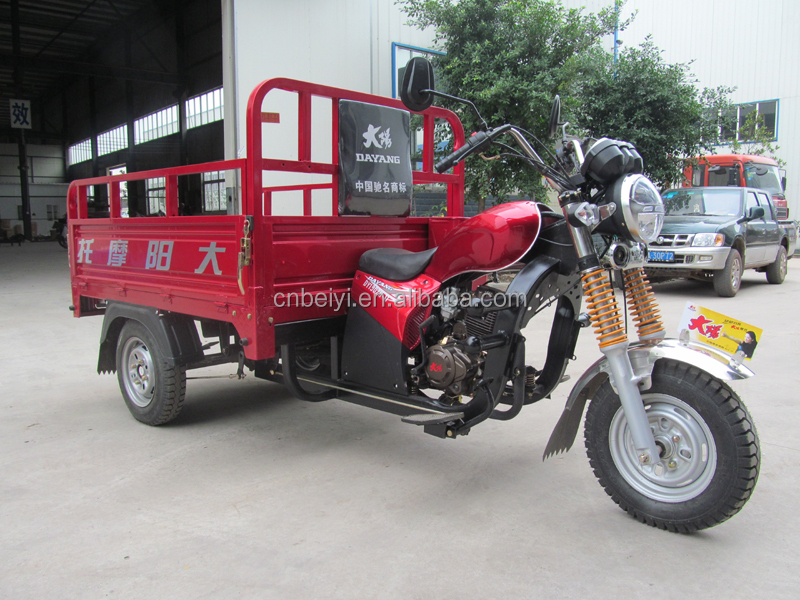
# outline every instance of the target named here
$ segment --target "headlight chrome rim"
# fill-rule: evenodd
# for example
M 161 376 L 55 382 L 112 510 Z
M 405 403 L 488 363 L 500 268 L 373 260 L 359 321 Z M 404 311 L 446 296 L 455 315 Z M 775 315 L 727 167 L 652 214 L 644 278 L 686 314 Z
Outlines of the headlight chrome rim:
M 638 242 L 648 244 L 656 240 L 663 226 L 665 213 L 663 200 L 654 184 L 646 177 L 640 174 L 629 174 L 624 177 L 621 183 L 620 192 L 620 203 L 624 222 L 631 236 Z M 661 201 L 659 205 L 654 205 L 654 211 L 645 214 L 661 215 L 660 224 L 656 228 L 653 234 L 649 236 L 645 236 L 640 227 L 638 215 L 643 213 L 634 213 L 632 205 L 632 197 L 635 185 L 643 181 L 649 185 Z

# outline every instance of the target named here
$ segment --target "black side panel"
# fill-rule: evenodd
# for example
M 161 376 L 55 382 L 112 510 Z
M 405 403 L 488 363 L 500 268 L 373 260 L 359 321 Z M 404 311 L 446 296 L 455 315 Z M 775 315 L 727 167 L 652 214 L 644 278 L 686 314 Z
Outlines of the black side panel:
M 325 338 L 334 337 L 340 337 L 344 331 L 346 317 L 343 316 L 286 323 L 279 324 L 275 326 L 275 338 L 276 350 L 279 350 L 281 345 L 288 344 L 297 344 L 314 342 Z
M 402 395 L 408 395 L 405 376 L 409 353 L 405 346 L 361 307 L 357 305 L 348 311 L 342 358 L 342 376 L 344 380 Z
M 106 310 L 100 340 L 100 349 L 98 361 L 98 373 L 111 372 L 116 371 L 116 345 L 120 331 L 126 320 L 135 320 L 141 323 L 153 334 L 165 359 L 171 364 L 189 364 L 202 359 L 203 353 L 199 337 L 192 318 L 176 313 L 159 314 L 159 310 L 149 307 L 119 302 L 110 301 Z
M 567 276 L 560 275 L 560 262 L 552 257 L 540 256 L 525 266 L 511 283 L 506 293 L 510 295 L 522 294 L 527 298 L 525 304 L 518 308 L 513 308 L 497 312 L 493 333 L 518 334 L 540 307 L 554 298 L 559 298 L 548 348 L 548 353 L 541 381 L 536 390 L 538 394 L 537 400 L 549 393 L 559 381 L 572 355 L 580 328 L 575 318 L 580 309 L 581 299 L 580 277 L 577 272 Z M 490 387 L 495 398 L 499 398 L 506 383 L 506 369 L 512 349 L 511 344 L 489 351 L 485 361 L 484 378 L 492 380 Z

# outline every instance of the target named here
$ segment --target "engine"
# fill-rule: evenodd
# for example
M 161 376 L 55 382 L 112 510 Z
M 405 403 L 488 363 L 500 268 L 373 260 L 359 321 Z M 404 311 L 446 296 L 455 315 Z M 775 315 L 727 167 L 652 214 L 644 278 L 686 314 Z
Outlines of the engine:
M 451 396 L 457 396 L 463 394 L 471 394 L 475 377 L 480 365 L 480 356 L 468 354 L 464 349 L 461 340 L 448 341 L 446 337 L 443 343 L 432 346 L 427 350 L 426 373 L 431 387 L 444 390 Z
M 468 347 L 468 340 L 474 340 L 474 336 L 479 336 L 491 333 L 495 316 L 492 312 L 487 318 L 466 317 L 465 321 L 458 321 L 453 324 L 451 334 L 427 349 L 425 360 L 425 371 L 429 384 L 432 388 L 444 390 L 448 396 L 471 395 L 475 382 L 480 374 L 484 354 Z

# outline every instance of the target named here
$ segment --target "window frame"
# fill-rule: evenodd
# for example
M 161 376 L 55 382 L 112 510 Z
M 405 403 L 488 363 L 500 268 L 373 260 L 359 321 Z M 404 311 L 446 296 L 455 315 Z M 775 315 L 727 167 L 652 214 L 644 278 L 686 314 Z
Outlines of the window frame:
M 202 214 L 216 215 L 227 213 L 227 195 L 225 183 L 226 181 L 226 171 L 211 171 L 207 172 L 203 172 L 201 176 L 203 201 L 202 206 Z M 218 209 L 208 208 L 209 197 L 206 192 L 214 185 L 218 191 Z
M 145 193 L 147 212 L 147 216 L 158 216 L 159 211 L 166 214 L 166 177 L 157 177 L 145 179 Z M 158 206 L 156 211 L 152 211 L 153 207 L 152 202 L 155 200 Z
M 745 138 L 748 136 L 740 136 L 742 115 L 742 108 L 754 106 L 757 114 L 761 114 L 761 105 L 775 102 L 775 112 L 774 137 L 769 141 L 774 142 L 778 142 L 778 137 L 780 110 L 780 99 L 777 98 L 733 104 L 732 108 L 736 110 L 735 119 L 735 128 L 733 132 L 733 137 L 722 140 L 721 145 L 729 145 L 732 141 L 736 141 L 740 143 L 748 143 L 754 140 Z M 723 132 L 723 127 L 720 123 L 720 135 L 722 138 Z

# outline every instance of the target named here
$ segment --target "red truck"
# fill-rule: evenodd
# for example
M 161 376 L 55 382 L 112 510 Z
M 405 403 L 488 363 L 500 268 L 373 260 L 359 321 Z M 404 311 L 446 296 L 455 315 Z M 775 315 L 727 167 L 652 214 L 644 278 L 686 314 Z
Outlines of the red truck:
M 750 497 L 759 469 L 758 438 L 743 403 L 726 383 L 754 375 L 741 360 L 704 345 L 666 339 L 657 302 L 642 269 L 647 245 L 657 238 L 663 223 L 664 203 L 632 143 L 602 138 L 586 151 L 561 128 L 566 146 L 559 164 L 547 164 L 530 143 L 541 143 L 510 123 L 482 129 L 467 139 L 455 113 L 431 106 L 435 92 L 431 64 L 416 56 L 405 70 L 401 101 L 286 79 L 264 81 L 251 93 L 247 113 L 247 158 L 76 181 L 68 191 L 69 248 L 74 317 L 104 314 L 97 371 L 116 374 L 127 408 L 138 421 L 157 426 L 175 419 L 185 398 L 187 370 L 228 363 L 284 385 L 298 399 L 313 402 L 340 399 L 403 416 L 403 421 L 445 440 L 461 437 L 488 419 L 511 420 L 528 406 L 548 398 L 564 378 L 581 330 L 593 325 L 601 356 L 576 382 L 544 453 L 545 457 L 571 449 L 589 399 L 584 433 L 589 460 L 603 488 L 622 508 L 641 521 L 667 530 L 688 532 L 712 526 L 731 517 Z M 501 203 L 469 219 L 463 218 L 464 178 L 462 159 L 488 149 L 499 137 L 518 165 L 547 177 L 559 192 L 560 212 L 533 201 Z M 241 183 L 241 207 L 232 214 L 184 215 L 182 177 L 220 182 L 220 171 L 237 170 Z M 447 185 L 447 217 L 410 217 L 413 185 L 430 183 Z M 523 331 L 530 320 L 553 305 L 552 324 L 544 362 L 531 366 Z M 122 216 L 120 183 L 127 181 L 128 201 L 139 181 L 164 192 L 148 207 L 153 217 Z M 631 342 L 607 270 L 621 271 L 638 341 Z M 422 115 L 423 168 L 412 171 L 410 113 Z M 284 99 L 296 97 L 296 117 L 265 112 L 265 96 L 273 92 Z M 448 125 L 455 151 L 435 164 L 434 129 Z M 292 128 L 293 143 L 270 144 L 263 132 L 280 120 Z M 591 237 L 594 226 L 613 242 L 600 257 Z M 279 196 L 301 205 L 301 216 L 283 216 Z M 96 200 L 108 189 L 108 209 L 89 210 L 90 187 Z M 559 131 L 560 103 L 556 98 L 550 118 L 550 137 Z M 514 275 L 507 287 L 486 279 L 499 270 Z M 320 199 L 329 203 L 321 216 Z
M 730 186 L 755 188 L 767 191 L 770 195 L 777 214 L 776 219 L 789 219 L 789 211 L 785 195 L 786 183 L 785 171 L 781 170 L 776 160 L 764 156 L 739 154 L 721 154 L 700 156 L 695 164 L 689 164 L 684 171 L 683 187 Z

